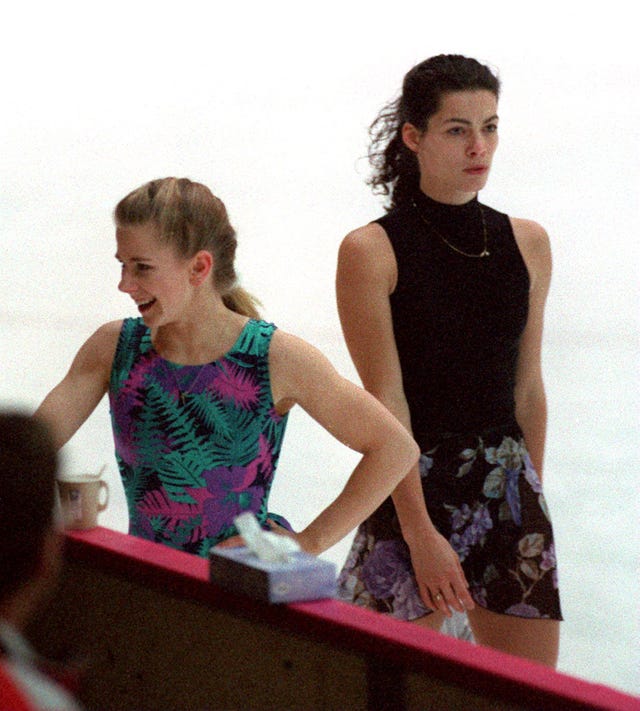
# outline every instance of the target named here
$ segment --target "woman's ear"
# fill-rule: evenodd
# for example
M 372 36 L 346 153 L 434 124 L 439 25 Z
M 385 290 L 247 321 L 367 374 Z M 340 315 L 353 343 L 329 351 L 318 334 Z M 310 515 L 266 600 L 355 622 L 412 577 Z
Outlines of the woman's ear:
M 423 132 L 409 122 L 405 122 L 402 127 L 401 132 L 403 142 L 406 147 L 414 153 L 418 151 L 420 139 Z
M 201 250 L 191 259 L 190 278 L 190 283 L 194 286 L 200 286 L 209 276 L 213 266 L 213 256 L 208 250 Z

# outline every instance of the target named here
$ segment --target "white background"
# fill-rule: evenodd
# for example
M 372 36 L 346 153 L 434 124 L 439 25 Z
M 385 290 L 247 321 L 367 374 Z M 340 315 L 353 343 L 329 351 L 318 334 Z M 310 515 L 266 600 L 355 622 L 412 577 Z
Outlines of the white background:
M 571 11 L 562 3 L 396 2 L 289 3 L 131 2 L 21 4 L 3 12 L 0 24 L 0 56 L 3 68 L 0 146 L 0 322 L 1 404 L 34 408 L 62 376 L 81 343 L 103 321 L 135 314 L 130 302 L 116 290 L 118 273 L 110 212 L 121 196 L 151 178 L 182 175 L 206 183 L 225 201 L 240 238 L 238 265 L 244 285 L 264 302 L 264 316 L 319 346 L 347 376 L 356 379 L 340 335 L 333 294 L 336 251 L 344 233 L 382 214 L 381 203 L 365 186 L 367 127 L 383 103 L 395 96 L 405 72 L 415 63 L 440 52 L 462 53 L 490 63 L 502 76 L 501 144 L 483 201 L 512 215 L 536 219 L 549 230 L 555 255 L 545 339 L 545 368 L 550 410 L 545 487 L 556 525 L 564 615 L 560 669 L 640 694 L 638 643 L 638 433 L 639 121 L 637 32 L 622 1 Z M 356 458 L 300 413 L 293 414 L 270 506 L 301 527 L 338 492 Z M 125 530 L 126 514 L 113 456 L 105 402 L 65 449 L 65 467 L 95 470 L 107 462 L 113 500 L 101 523 Z M 349 543 L 348 539 L 325 555 L 340 564 Z

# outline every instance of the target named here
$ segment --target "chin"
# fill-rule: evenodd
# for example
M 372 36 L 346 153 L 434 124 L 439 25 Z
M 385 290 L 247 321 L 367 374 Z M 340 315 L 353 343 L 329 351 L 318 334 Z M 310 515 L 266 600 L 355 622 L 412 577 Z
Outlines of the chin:
M 476 185 L 475 190 L 478 191 L 484 188 L 486 185 L 488 181 L 489 177 L 489 173 L 488 172 L 483 175 L 478 177 L 474 180 Z
M 141 317 L 143 322 L 147 327 L 151 328 L 155 326 L 156 327 L 158 326 L 157 319 L 152 316 L 147 314 L 147 315 L 140 314 Z

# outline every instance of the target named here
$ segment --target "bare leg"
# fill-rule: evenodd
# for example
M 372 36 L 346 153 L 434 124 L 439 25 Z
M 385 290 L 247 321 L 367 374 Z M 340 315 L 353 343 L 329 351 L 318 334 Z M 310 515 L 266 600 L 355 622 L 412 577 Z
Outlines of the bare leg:
M 444 621 L 445 617 L 444 613 L 440 612 L 435 612 L 416 619 L 412 621 L 421 626 L 427 627 L 436 631 L 439 631 Z
M 539 662 L 555 668 L 558 658 L 560 625 L 558 620 L 521 618 L 492 612 L 477 605 L 473 610 L 468 611 L 468 616 L 476 641 L 481 644 L 524 658 Z

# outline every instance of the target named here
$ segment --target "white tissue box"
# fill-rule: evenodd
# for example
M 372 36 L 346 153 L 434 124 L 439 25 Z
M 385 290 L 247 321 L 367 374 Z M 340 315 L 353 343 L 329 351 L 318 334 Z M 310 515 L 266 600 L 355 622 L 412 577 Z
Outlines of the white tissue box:
M 212 548 L 209 555 L 210 563 L 210 581 L 232 592 L 238 592 L 269 603 L 282 603 L 336 597 L 336 565 L 301 551 L 290 553 L 287 562 L 274 562 L 262 560 L 246 546 L 232 548 Z

